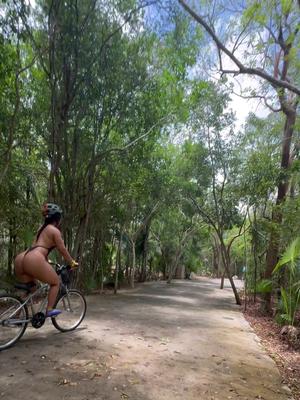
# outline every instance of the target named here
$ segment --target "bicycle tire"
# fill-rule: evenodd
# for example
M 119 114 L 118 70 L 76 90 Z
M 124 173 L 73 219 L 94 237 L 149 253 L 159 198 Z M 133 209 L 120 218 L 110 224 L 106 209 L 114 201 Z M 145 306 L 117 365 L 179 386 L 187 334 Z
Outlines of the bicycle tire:
M 23 301 L 19 297 L 11 295 L 0 295 L 0 351 L 4 350 L 14 345 L 23 335 L 27 327 L 28 323 L 29 322 L 25 322 L 20 325 L 4 326 L 5 317 L 5 312 L 12 312 L 11 307 L 17 308 L 23 305 Z M 28 320 L 28 308 L 26 304 L 19 310 L 22 311 L 22 319 Z M 8 333 L 10 329 L 12 333 L 15 328 L 20 328 L 16 334 L 11 338 L 5 339 L 5 332 Z M 20 316 L 12 318 L 15 320 Z
M 67 332 L 75 330 L 81 323 L 85 316 L 87 307 L 85 298 L 81 292 L 75 289 L 70 289 L 59 297 L 55 305 L 55 308 L 59 309 L 63 312 L 55 317 L 51 318 L 53 324 L 55 328 L 62 332 Z M 74 301 L 75 297 L 79 303 L 79 316 L 77 319 L 78 307 Z M 69 325 L 68 318 L 75 321 Z M 73 302 L 73 309 L 69 310 L 69 301 L 71 308 Z M 74 310 L 76 306 L 76 311 Z

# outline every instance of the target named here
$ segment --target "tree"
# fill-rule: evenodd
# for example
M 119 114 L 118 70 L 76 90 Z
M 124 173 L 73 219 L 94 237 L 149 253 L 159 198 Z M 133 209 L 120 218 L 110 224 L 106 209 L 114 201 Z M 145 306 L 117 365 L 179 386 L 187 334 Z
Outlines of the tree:
M 279 206 L 285 201 L 288 189 L 288 181 L 287 172 L 290 166 L 291 158 L 291 146 L 295 123 L 300 92 L 296 73 L 299 63 L 297 56 L 297 43 L 299 43 L 299 4 L 295 1 L 280 1 L 274 0 L 272 6 L 266 1 L 260 2 L 253 0 L 244 9 L 242 14 L 234 15 L 240 18 L 238 23 L 239 31 L 231 29 L 230 22 L 228 25 L 229 29 L 225 35 L 217 32 L 217 19 L 215 14 L 210 18 L 203 17 L 204 11 L 200 5 L 200 10 L 194 10 L 183 0 L 178 0 L 183 8 L 203 27 L 205 31 L 213 40 L 217 47 L 219 59 L 219 69 L 222 74 L 247 74 L 261 78 L 263 82 L 269 83 L 277 95 L 275 102 L 279 103 L 280 109 L 269 103 L 264 91 L 257 95 L 264 99 L 266 103 L 272 110 L 281 111 L 285 117 L 285 123 L 283 131 L 281 162 L 282 178 L 278 181 L 276 204 L 273 210 L 272 221 L 276 224 L 282 224 L 282 214 Z M 277 261 L 279 246 L 279 239 L 277 231 L 273 230 L 270 236 L 269 245 L 266 257 L 266 265 L 265 278 L 270 277 Z M 228 12 L 220 1 L 212 12 Z M 232 69 L 224 69 L 224 56 L 228 57 L 233 65 Z M 243 59 L 237 54 L 243 46 L 253 49 L 253 53 L 245 50 Z M 270 295 L 266 303 L 267 310 L 270 310 Z
M 240 304 L 240 300 L 232 278 L 230 254 L 231 245 L 235 238 L 227 245 L 225 239 L 226 231 L 236 224 L 240 226 L 238 237 L 242 232 L 244 221 L 238 210 L 239 198 L 239 194 L 236 188 L 235 178 L 239 165 L 239 158 L 235 156 L 233 150 L 235 143 L 235 136 L 231 127 L 233 119 L 232 113 L 224 111 L 229 100 L 228 95 L 213 84 L 202 84 L 195 87 L 191 95 L 191 103 L 193 107 L 190 114 L 190 129 L 195 141 L 201 141 L 207 149 L 208 175 L 210 181 L 207 189 L 201 196 L 192 194 L 188 196 L 195 206 L 196 210 L 206 223 L 212 227 L 218 240 L 218 244 L 221 252 L 222 263 L 232 287 L 236 300 L 237 304 Z

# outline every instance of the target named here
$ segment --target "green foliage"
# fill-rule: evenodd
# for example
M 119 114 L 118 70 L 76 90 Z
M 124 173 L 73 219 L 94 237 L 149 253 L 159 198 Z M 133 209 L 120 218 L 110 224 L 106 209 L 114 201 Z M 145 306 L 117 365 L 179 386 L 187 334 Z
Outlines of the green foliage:
M 238 144 L 238 150 L 241 162 L 240 167 L 239 181 L 242 195 L 247 202 L 251 205 L 258 205 L 266 201 L 276 185 L 280 171 L 277 165 L 279 164 L 279 147 L 282 129 L 282 120 L 274 117 L 270 116 L 265 119 L 258 118 L 251 114 L 248 119 L 245 131 Z
M 300 246 L 300 237 L 298 237 L 292 241 L 292 242 L 285 250 L 273 271 L 274 274 L 277 273 L 285 266 L 288 268 L 289 278 L 288 287 L 286 290 L 283 286 L 281 289 L 281 301 L 279 307 L 279 315 L 281 320 L 291 325 L 294 325 L 296 313 L 298 311 L 300 304 L 299 299 L 300 301 L 300 270 L 299 266 Z
M 297 237 L 287 248 L 276 265 L 273 272 L 274 273 L 278 272 L 281 268 L 287 264 L 289 264 L 289 269 L 293 277 L 294 275 L 295 277 L 297 267 L 297 263 L 296 262 L 300 255 L 300 237 Z
M 257 292 L 263 294 L 267 293 L 271 293 L 271 292 L 273 288 L 273 282 L 271 280 L 263 279 L 264 280 L 259 281 L 257 285 Z
M 276 317 L 276 320 L 280 323 L 284 325 L 294 325 L 296 313 L 299 308 L 300 304 L 300 291 L 298 290 L 292 292 L 294 293 L 288 293 L 286 289 L 282 288 L 281 289 L 281 298 L 278 309 Z

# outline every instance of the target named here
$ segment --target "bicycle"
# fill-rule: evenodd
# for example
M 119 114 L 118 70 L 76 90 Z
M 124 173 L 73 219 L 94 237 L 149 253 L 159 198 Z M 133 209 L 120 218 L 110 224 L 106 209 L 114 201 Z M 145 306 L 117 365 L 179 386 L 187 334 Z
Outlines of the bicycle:
M 31 294 L 32 286 L 32 282 L 28 284 L 16 283 L 15 288 L 26 292 L 26 298 L 23 300 L 18 296 L 6 294 L 0 296 L 0 351 L 8 348 L 14 345 L 23 335 L 29 323 L 35 328 L 38 329 L 44 325 L 46 318 L 46 313 L 47 297 L 49 289 L 49 284 L 42 284 Z M 81 323 L 85 317 L 87 305 L 83 295 L 79 290 L 69 288 L 70 280 L 70 267 L 66 265 L 61 265 L 57 263 L 51 263 L 55 268 L 56 272 L 60 277 L 61 282 L 60 286 L 60 290 L 54 307 L 63 311 L 61 314 L 50 318 L 55 328 L 62 332 L 67 332 L 75 330 Z M 42 300 L 37 312 L 34 309 L 35 300 Z M 31 317 L 29 314 L 29 308 L 31 312 Z

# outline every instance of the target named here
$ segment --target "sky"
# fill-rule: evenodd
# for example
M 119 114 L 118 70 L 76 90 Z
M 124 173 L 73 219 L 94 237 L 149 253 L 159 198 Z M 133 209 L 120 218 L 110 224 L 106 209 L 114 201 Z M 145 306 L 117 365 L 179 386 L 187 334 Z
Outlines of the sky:
M 228 81 L 233 84 L 233 89 L 234 93 L 232 93 L 231 98 L 232 100 L 229 107 L 235 112 L 236 118 L 236 125 L 237 129 L 241 129 L 245 123 L 249 114 L 249 113 L 253 113 L 259 117 L 264 118 L 270 113 L 270 109 L 266 107 L 263 101 L 255 98 L 250 99 L 246 99 L 239 96 L 237 94 L 241 93 L 241 90 L 245 90 L 247 88 L 251 88 L 251 90 L 259 89 L 260 83 L 259 79 L 256 77 L 251 77 L 248 75 L 241 75 L 234 77 L 227 75 Z
M 251 99 L 246 99 L 237 95 L 240 94 L 248 88 L 252 91 L 257 91 L 259 94 L 259 89 L 262 84 L 262 80 L 258 77 L 245 74 L 234 76 L 231 74 L 226 74 L 228 80 L 233 86 L 233 92 L 231 96 L 232 99 L 230 107 L 232 108 L 236 115 L 237 120 L 236 123 L 237 128 L 241 128 L 245 122 L 249 113 L 253 113 L 260 117 L 266 117 L 270 113 L 270 109 L 266 107 L 265 103 L 260 99 L 253 98 Z M 227 55 L 222 54 L 222 64 L 224 70 L 237 70 L 237 68 Z M 236 57 L 243 62 L 244 52 L 248 45 L 247 43 L 240 46 L 235 53 Z M 212 40 L 210 42 L 212 51 L 218 51 Z M 233 46 L 230 43 L 226 45 L 230 48 Z
M 233 91 L 230 96 L 231 102 L 229 103 L 228 110 L 233 110 L 236 117 L 236 122 L 235 124 L 237 129 L 242 129 L 242 127 L 245 123 L 250 112 L 253 113 L 259 117 L 264 118 L 270 113 L 270 109 L 266 107 L 263 101 L 255 98 L 249 99 L 245 99 L 238 95 L 248 88 L 252 90 L 259 89 L 261 82 L 257 77 L 251 77 L 248 75 L 238 75 L 234 77 L 228 73 L 226 76 L 228 81 L 226 85 L 227 86 L 233 85 Z M 200 78 L 198 79 L 209 79 L 216 83 L 220 78 L 220 74 L 218 69 L 203 72 L 203 60 L 200 60 L 198 64 L 191 68 L 189 74 L 192 79 Z M 224 61 L 224 68 L 228 69 L 232 69 L 232 64 L 230 67 L 230 62 Z M 217 50 L 214 45 L 211 41 L 210 47 L 212 52 Z

